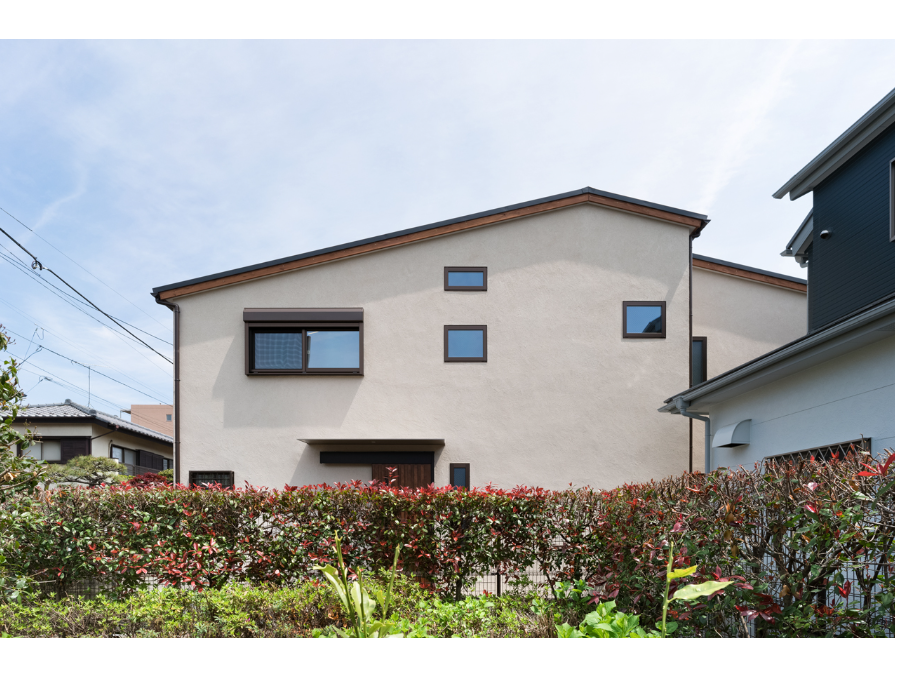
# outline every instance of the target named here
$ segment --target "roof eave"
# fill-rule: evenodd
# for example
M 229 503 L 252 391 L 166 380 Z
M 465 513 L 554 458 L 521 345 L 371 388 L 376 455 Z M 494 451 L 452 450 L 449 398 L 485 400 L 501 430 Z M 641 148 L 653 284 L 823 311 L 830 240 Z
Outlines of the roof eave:
M 789 194 L 792 201 L 810 192 L 822 181 L 837 170 L 885 129 L 894 123 L 894 102 L 895 90 L 892 89 L 888 94 L 773 194 L 773 198 L 780 199 Z
M 669 221 L 692 228 L 692 236 L 696 236 L 709 221 L 708 216 L 586 187 L 575 191 L 425 225 L 279 259 L 154 288 L 151 293 L 158 301 L 203 290 L 288 271 L 316 263 L 316 259 L 327 262 L 338 257 L 348 257 L 444 234 L 443 230 L 466 223 L 474 227 L 527 216 L 546 211 L 586 203 L 632 211 Z M 224 280 L 235 277 L 250 277 L 245 279 Z M 461 227 L 452 232 L 468 229 Z
M 748 376 L 767 368 L 806 350 L 874 321 L 895 311 L 895 299 L 893 294 L 855 313 L 838 320 L 831 324 L 791 342 L 702 383 L 681 392 L 665 400 L 658 412 L 676 412 L 675 403 L 680 397 L 687 402 L 689 407 L 706 396 L 735 383 Z

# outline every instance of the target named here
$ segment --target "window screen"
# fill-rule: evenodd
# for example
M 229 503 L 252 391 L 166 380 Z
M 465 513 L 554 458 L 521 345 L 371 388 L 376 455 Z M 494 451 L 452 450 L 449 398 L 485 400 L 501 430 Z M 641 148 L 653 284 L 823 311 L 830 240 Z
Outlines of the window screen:
M 268 332 L 256 331 L 254 342 L 254 368 L 260 370 L 301 370 L 303 366 L 303 331 L 293 332 Z

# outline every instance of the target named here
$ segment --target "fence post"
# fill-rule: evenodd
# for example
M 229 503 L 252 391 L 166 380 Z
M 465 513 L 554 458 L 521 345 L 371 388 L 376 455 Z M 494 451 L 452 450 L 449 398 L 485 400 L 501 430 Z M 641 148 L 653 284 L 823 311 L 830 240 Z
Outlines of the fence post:
M 498 567 L 496 574 L 496 595 L 499 597 L 501 594 L 501 573 L 499 568 Z

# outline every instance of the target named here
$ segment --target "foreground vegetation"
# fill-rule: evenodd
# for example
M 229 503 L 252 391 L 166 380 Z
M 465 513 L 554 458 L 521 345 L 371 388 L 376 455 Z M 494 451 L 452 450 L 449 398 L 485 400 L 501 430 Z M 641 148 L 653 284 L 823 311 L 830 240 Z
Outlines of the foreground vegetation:
M 602 625 L 663 632 L 671 619 L 682 636 L 880 636 L 893 634 L 895 573 L 895 469 L 893 452 L 876 459 L 861 451 L 824 462 L 774 463 L 751 471 L 698 473 L 600 491 L 584 489 L 553 492 L 537 488 L 455 490 L 447 487 L 412 490 L 358 483 L 265 489 L 186 488 L 161 477 L 138 477 L 122 483 L 72 487 L 44 490 L 49 474 L 42 464 L 0 449 L 0 608 L 3 631 L 10 634 L 121 634 L 251 630 L 267 634 L 306 634 L 351 619 L 327 603 L 321 571 L 343 558 L 349 567 L 376 576 L 391 566 L 399 546 L 399 567 L 409 588 L 398 594 L 397 620 L 415 634 L 554 635 L 558 627 L 572 636 L 607 631 Z M 0 370 L 0 448 L 32 440 L 10 428 L 22 398 L 11 361 Z M 462 600 L 475 579 L 498 570 L 510 582 L 529 582 L 528 571 L 538 571 L 536 594 Z M 66 597 L 77 583 L 99 580 L 112 594 L 92 602 Z M 726 584 L 708 596 L 685 597 L 687 585 Z M 85 483 L 107 467 L 73 465 Z M 177 588 L 164 591 L 143 590 L 159 583 Z M 673 567 L 690 573 L 668 576 Z M 316 607 L 326 607 L 324 625 Z M 479 617 L 477 628 L 463 616 Z

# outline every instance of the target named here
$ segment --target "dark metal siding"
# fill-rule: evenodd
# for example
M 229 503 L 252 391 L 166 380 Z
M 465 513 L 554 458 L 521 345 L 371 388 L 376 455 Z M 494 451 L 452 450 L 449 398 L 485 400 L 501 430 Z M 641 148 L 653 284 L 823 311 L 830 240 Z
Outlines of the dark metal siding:
M 814 190 L 814 244 L 811 250 L 809 267 L 808 328 L 810 332 L 887 295 L 894 291 L 894 242 L 889 241 L 890 193 L 889 176 L 890 160 L 894 158 L 894 124 Z M 822 230 L 830 230 L 830 238 L 823 240 L 819 235 Z

